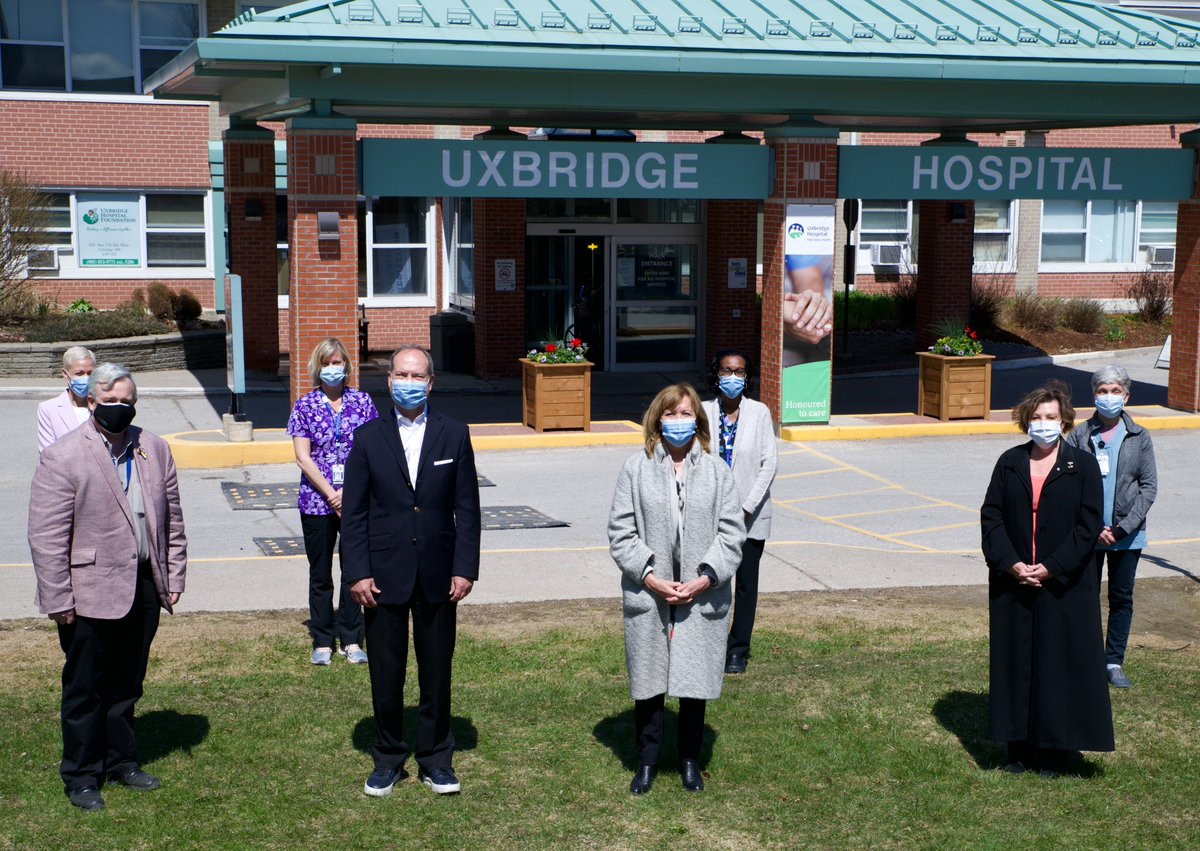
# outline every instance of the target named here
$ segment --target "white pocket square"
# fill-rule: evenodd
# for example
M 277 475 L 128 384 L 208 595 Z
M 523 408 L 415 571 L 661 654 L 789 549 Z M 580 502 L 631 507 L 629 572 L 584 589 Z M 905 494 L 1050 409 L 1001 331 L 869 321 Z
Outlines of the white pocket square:
M 434 462 L 434 466 L 438 466 L 448 464 L 453 462 L 455 460 L 452 458 L 449 458 L 440 460 Z

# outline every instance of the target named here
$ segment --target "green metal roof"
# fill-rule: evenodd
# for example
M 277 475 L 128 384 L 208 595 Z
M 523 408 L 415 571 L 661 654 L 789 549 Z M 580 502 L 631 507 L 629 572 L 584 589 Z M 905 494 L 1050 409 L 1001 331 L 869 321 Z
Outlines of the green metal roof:
M 792 125 L 890 129 L 993 129 L 1200 121 L 1200 25 L 1078 0 L 559 0 L 332 0 L 311 0 L 266 13 L 246 13 L 210 37 L 200 39 L 146 83 L 160 97 L 219 97 L 226 112 L 255 120 L 310 111 L 371 121 L 747 129 Z

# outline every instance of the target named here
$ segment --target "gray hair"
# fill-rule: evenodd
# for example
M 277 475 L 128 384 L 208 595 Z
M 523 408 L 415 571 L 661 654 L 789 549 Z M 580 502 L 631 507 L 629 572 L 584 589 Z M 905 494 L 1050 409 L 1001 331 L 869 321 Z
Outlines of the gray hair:
M 1119 365 L 1113 364 L 1103 366 L 1095 371 L 1091 377 L 1091 387 L 1094 394 L 1102 384 L 1119 384 L 1125 393 L 1130 392 L 1132 381 L 1127 371 Z
M 414 344 L 403 344 L 394 350 L 389 359 L 389 371 L 394 371 L 394 362 L 396 357 L 400 354 L 406 351 L 417 351 L 421 353 L 425 356 L 427 363 L 427 376 L 432 379 L 434 376 L 434 363 L 430 351 L 426 348 L 422 346 Z
M 96 362 L 96 358 L 93 352 L 88 348 L 81 346 L 72 346 L 65 350 L 62 357 L 62 368 L 69 371 L 72 364 L 78 361 L 87 360 L 91 360 L 94 366 Z
M 88 386 L 88 395 L 95 398 L 97 390 L 110 391 L 119 380 L 128 379 L 133 387 L 133 395 L 135 403 L 137 399 L 137 387 L 129 370 L 121 364 L 106 362 L 96 366 L 90 376 Z

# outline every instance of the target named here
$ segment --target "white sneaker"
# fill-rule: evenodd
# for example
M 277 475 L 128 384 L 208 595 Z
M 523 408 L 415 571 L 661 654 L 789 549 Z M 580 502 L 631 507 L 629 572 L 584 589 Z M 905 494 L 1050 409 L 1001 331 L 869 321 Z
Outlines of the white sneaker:
M 323 647 L 314 649 L 311 656 L 311 664 L 319 666 L 326 666 L 330 665 L 332 657 L 332 648 Z
M 344 657 L 349 664 L 359 665 L 368 663 L 368 657 L 364 650 L 357 644 L 351 644 L 339 650 L 340 655 Z

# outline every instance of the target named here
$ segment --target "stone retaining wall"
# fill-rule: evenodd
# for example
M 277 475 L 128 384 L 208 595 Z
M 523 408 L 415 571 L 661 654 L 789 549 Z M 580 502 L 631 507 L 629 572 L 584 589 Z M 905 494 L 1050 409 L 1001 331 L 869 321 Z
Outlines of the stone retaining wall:
M 224 368 L 226 364 L 226 347 L 224 330 L 216 329 L 178 332 L 127 338 L 86 341 L 80 343 L 68 342 L 42 343 L 0 343 L 0 369 L 9 375 L 60 376 L 63 351 L 74 345 L 82 345 L 92 350 L 100 363 L 111 361 L 122 364 L 134 372 L 188 369 Z

